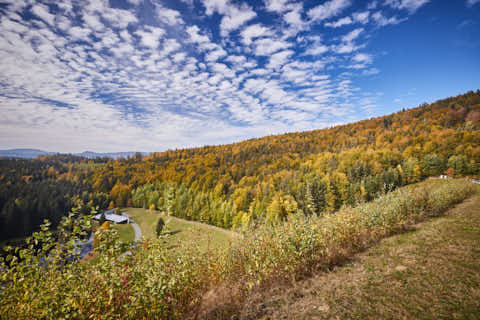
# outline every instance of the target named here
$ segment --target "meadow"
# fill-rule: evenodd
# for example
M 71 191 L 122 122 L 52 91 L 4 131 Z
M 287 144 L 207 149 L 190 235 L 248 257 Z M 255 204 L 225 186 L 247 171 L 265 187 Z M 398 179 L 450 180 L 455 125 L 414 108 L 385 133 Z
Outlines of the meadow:
M 114 229 L 118 232 L 119 238 L 120 241 L 124 243 L 130 243 L 134 241 L 134 231 L 131 225 L 125 224 L 113 224 L 112 227 Z
M 214 248 L 225 248 L 230 246 L 232 242 L 236 241 L 241 235 L 234 232 L 198 222 L 181 219 L 171 216 L 159 211 L 139 208 L 125 208 L 121 210 L 125 212 L 141 227 L 143 237 L 148 240 L 153 240 L 157 238 L 156 231 L 157 222 L 160 217 L 164 220 L 166 224 L 162 232 L 165 243 L 168 248 L 173 248 L 180 247 L 184 245 L 191 245 L 203 251 L 207 251 Z

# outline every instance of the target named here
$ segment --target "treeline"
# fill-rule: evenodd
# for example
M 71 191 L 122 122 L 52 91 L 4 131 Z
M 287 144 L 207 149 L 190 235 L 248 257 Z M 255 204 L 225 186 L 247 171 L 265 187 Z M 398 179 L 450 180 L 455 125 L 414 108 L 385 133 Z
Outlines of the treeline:
M 153 207 L 179 217 L 200 221 L 227 228 L 249 227 L 253 224 L 274 223 L 292 214 L 319 215 L 337 210 L 343 206 L 369 201 L 378 195 L 395 189 L 400 186 L 445 173 L 454 176 L 480 175 L 480 91 L 472 92 L 390 115 L 327 129 L 265 137 L 228 145 L 169 151 L 140 158 L 110 162 L 92 175 L 92 184 L 95 190 L 108 193 L 117 206 L 128 206 Z
M 104 208 L 109 204 L 109 195 L 105 193 L 94 192 L 89 183 L 87 167 L 92 166 L 96 163 L 101 165 L 100 160 L 88 162 L 82 158 L 65 155 L 56 155 L 32 160 L 16 159 L 0 159 L 0 240 L 5 240 L 30 235 L 33 231 L 38 230 L 38 226 L 46 219 L 50 220 L 53 226 L 57 225 L 65 214 L 74 206 L 79 206 L 80 212 L 89 213 L 90 207 L 97 206 Z

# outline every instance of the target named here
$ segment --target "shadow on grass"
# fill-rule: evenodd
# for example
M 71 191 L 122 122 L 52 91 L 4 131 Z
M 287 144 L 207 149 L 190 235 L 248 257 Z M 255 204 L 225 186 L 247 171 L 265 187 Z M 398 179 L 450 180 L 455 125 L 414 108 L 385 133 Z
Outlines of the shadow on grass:
M 179 233 L 183 231 L 179 230 L 175 230 L 173 231 L 167 232 L 163 232 L 160 234 L 165 235 L 174 235 Z

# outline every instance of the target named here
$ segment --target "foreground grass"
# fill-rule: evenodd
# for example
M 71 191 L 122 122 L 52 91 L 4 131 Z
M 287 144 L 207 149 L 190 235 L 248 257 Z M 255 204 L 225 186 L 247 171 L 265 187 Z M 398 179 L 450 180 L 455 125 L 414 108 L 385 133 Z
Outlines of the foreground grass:
M 159 218 L 162 217 L 167 224 L 163 233 L 165 236 L 165 242 L 169 248 L 176 248 L 186 246 L 193 246 L 202 251 L 207 251 L 214 248 L 225 248 L 229 247 L 231 243 L 237 240 L 239 236 L 233 232 L 205 224 L 189 221 L 166 215 L 158 211 L 153 211 L 140 208 L 129 208 L 122 210 L 128 213 L 133 220 L 137 222 L 143 234 L 146 239 L 156 239 L 156 226 Z
M 343 266 L 335 268 L 331 273 L 321 273 L 311 278 L 295 283 L 292 287 L 278 286 L 251 298 L 243 310 L 241 318 L 290 319 L 480 319 L 480 196 L 478 195 L 451 209 L 445 217 L 439 218 L 413 226 L 409 231 L 383 240 L 377 245 L 359 255 Z

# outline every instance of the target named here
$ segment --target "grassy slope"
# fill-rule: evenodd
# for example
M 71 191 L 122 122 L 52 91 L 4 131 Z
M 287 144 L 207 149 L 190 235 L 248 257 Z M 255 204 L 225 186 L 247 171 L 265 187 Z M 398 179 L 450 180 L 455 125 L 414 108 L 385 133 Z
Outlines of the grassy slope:
M 479 319 L 480 307 L 480 196 L 476 195 L 449 211 L 446 216 L 416 225 L 411 231 L 382 240 L 379 244 L 357 256 L 351 261 L 327 274 L 323 273 L 290 286 L 272 288 L 260 296 L 252 297 L 243 313 L 243 318 L 289 319 L 458 319 Z
M 113 224 L 112 227 L 116 230 L 118 231 L 120 237 L 120 241 L 124 243 L 130 243 L 134 241 L 135 234 L 132 226 L 128 224 Z
M 155 229 L 160 216 L 163 217 L 166 223 L 166 233 L 172 234 L 167 237 L 167 245 L 174 247 L 181 245 L 195 245 L 202 249 L 207 249 L 210 247 L 227 247 L 231 241 L 234 241 L 238 235 L 233 232 L 197 222 L 188 221 L 181 219 L 167 216 L 157 211 L 152 211 L 140 208 L 129 208 L 122 210 L 127 212 L 134 221 L 138 224 L 142 231 L 143 235 L 146 239 L 152 239 L 156 237 Z
M 138 224 L 142 232 L 142 236 L 147 239 L 153 239 L 155 236 L 155 229 L 159 216 L 159 215 L 154 212 L 151 212 L 148 210 L 140 208 L 126 208 L 121 210 L 123 212 L 127 212 L 132 219 Z

